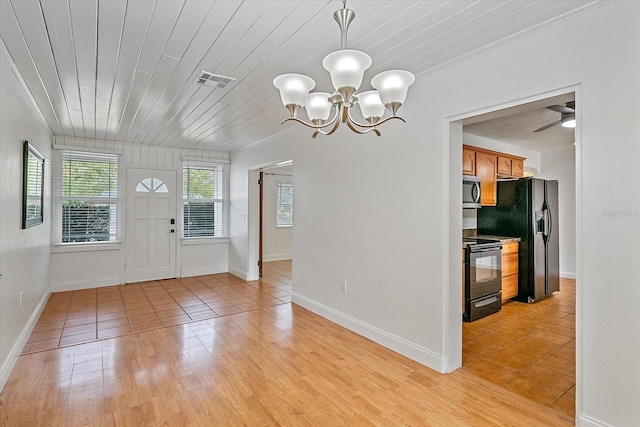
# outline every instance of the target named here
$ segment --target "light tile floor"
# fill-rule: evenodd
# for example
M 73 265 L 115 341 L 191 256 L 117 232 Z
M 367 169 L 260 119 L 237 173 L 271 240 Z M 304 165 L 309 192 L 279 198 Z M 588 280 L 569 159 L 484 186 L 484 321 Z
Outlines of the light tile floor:
M 22 353 L 25 354 L 134 333 L 147 330 L 222 316 L 291 302 L 291 281 L 292 261 L 288 260 L 264 263 L 262 280 L 248 282 L 227 273 L 146 282 L 73 291 L 52 293 Z
M 463 371 L 476 375 L 530 399 L 559 411 L 567 416 L 575 417 L 575 280 L 561 279 L 559 292 L 547 299 L 533 304 L 510 302 L 505 304 L 500 312 L 470 323 L 463 322 Z

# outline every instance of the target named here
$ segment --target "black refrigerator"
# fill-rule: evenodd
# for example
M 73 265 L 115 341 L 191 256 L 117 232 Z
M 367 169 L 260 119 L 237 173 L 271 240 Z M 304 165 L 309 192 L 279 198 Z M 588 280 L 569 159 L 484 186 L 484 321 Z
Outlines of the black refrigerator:
M 477 234 L 517 237 L 521 239 L 519 246 L 518 295 L 515 300 L 530 303 L 546 298 L 559 289 L 558 181 L 528 177 L 526 178 L 497 181 L 497 203 L 496 207 L 484 206 L 477 210 Z

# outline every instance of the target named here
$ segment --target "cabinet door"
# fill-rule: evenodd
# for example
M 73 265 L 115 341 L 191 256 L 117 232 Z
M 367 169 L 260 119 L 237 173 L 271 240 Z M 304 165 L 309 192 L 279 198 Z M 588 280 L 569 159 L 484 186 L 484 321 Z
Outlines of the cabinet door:
M 512 171 L 512 176 L 517 177 L 523 177 L 524 175 L 524 161 L 522 160 L 517 160 L 513 159 L 511 163 Z
M 498 161 L 497 172 L 500 176 L 501 175 L 511 176 L 512 172 L 512 161 L 510 158 L 498 156 Z
M 476 160 L 476 152 L 469 149 L 463 148 L 463 162 L 462 167 L 463 171 L 463 175 L 476 175 L 476 170 L 475 166 Z
M 505 301 L 514 297 L 518 295 L 518 275 L 513 275 L 502 279 L 502 301 Z
M 481 205 L 486 206 L 495 206 L 497 201 L 497 185 L 496 181 L 497 163 L 497 156 L 481 152 L 476 152 L 476 176 L 480 178 L 481 188 Z
M 512 276 L 510 275 L 518 274 L 518 254 L 516 253 L 504 254 L 503 252 L 502 257 L 502 277 Z

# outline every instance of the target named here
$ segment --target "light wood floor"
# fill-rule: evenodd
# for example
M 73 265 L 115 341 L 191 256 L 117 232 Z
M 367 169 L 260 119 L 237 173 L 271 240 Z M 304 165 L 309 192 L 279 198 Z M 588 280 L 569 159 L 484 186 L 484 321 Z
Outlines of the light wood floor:
M 525 399 L 495 384 L 460 370 L 445 376 L 395 353 L 295 305 L 281 304 L 204 320 L 160 327 L 126 335 L 21 355 L 0 398 L 0 424 L 9 426 L 148 425 L 184 426 L 285 425 L 289 426 L 390 425 L 433 426 L 570 426 L 572 420 L 549 408 Z

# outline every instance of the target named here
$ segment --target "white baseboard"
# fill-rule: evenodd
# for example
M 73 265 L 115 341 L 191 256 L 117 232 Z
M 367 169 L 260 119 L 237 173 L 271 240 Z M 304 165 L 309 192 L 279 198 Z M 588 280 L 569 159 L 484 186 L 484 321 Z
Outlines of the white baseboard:
M 575 424 L 579 427 L 612 427 L 610 425 L 596 419 L 595 419 L 583 414 L 578 414 L 577 423 Z
M 203 275 L 222 273 L 226 273 L 228 270 L 227 265 L 220 265 L 216 266 L 210 266 L 194 268 L 183 268 L 182 270 L 181 277 L 189 277 Z
M 292 254 L 290 253 L 281 253 L 283 254 L 279 254 L 265 255 L 263 257 L 263 261 L 266 262 L 275 261 L 288 260 L 292 259 Z
M 246 281 L 248 280 L 248 275 L 246 271 L 230 268 L 228 271 L 229 273 Z
M 428 349 L 366 323 L 312 300 L 297 293 L 292 292 L 292 302 L 299 305 L 312 312 L 371 340 L 404 356 L 424 365 L 441 373 L 446 373 L 447 360 L 443 357 Z
M 110 277 L 98 278 L 90 280 L 82 280 L 52 283 L 53 292 L 69 291 L 73 290 L 77 290 L 101 287 L 110 286 L 121 284 L 120 276 L 112 276 Z
M 0 393 L 1 393 L 14 367 L 36 324 L 52 292 L 51 286 L 45 293 L 36 307 L 8 355 L 7 358 L 0 369 Z
M 574 279 L 575 281 L 576 277 L 576 274 L 573 272 L 562 272 L 562 270 L 559 274 L 561 278 Z

